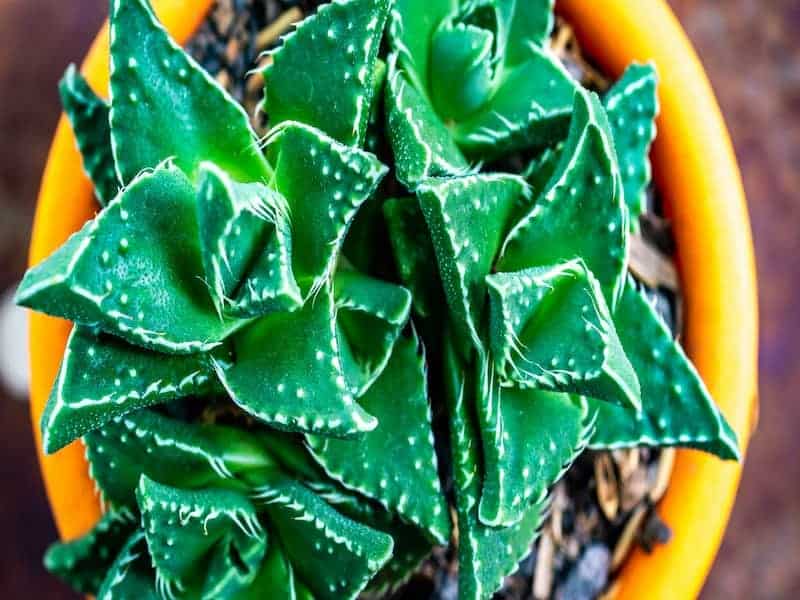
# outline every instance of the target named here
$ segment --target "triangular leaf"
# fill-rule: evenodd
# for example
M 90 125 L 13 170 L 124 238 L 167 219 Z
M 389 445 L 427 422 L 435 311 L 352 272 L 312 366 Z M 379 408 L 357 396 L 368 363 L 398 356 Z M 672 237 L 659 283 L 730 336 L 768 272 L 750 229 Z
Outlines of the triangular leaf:
M 356 396 L 360 396 L 380 375 L 390 358 L 395 341 L 408 320 L 411 302 L 411 296 L 405 288 L 351 271 L 338 271 L 334 281 L 334 294 L 336 314 L 337 335 L 342 365 L 348 385 L 352 387 Z
M 276 192 L 259 183 L 236 183 L 212 163 L 202 163 L 200 167 L 198 197 L 198 218 L 204 271 L 220 310 L 234 316 L 251 317 L 274 311 L 292 311 L 303 303 L 291 269 L 291 228 L 285 199 Z
M 55 543 L 49 547 L 44 557 L 44 565 L 47 570 L 69 584 L 76 591 L 83 594 L 97 594 L 105 576 L 120 551 L 136 528 L 138 520 L 128 509 L 117 511 L 111 511 L 105 514 L 89 533 L 73 541 Z
M 167 597 L 193 588 L 201 592 L 194 597 L 209 599 L 222 598 L 237 590 L 246 588 L 256 577 L 267 547 L 267 535 L 258 519 L 255 508 L 244 495 L 226 490 L 208 490 L 192 491 L 166 486 L 142 476 L 136 492 L 148 548 L 155 567 L 157 584 Z
M 657 76 L 653 65 L 631 64 L 619 80 L 606 94 L 603 100 L 608 116 L 618 158 L 624 191 L 624 198 L 631 214 L 630 224 L 633 230 L 638 230 L 639 216 L 646 211 L 646 191 L 651 179 L 651 167 L 649 159 L 649 148 L 656 134 L 655 121 L 659 108 L 656 90 L 657 84 Z
M 479 349 L 482 345 L 477 332 L 485 302 L 486 291 L 485 276 L 490 273 L 504 236 L 529 200 L 526 183 L 519 177 L 501 174 L 481 174 L 453 179 L 428 180 L 418 190 L 419 203 L 428 225 L 438 261 L 440 274 L 462 352 L 470 343 Z
M 418 352 L 416 336 L 398 340 L 385 370 L 369 390 L 359 400 L 359 405 L 379 419 L 379 427 L 355 440 L 335 440 L 310 437 L 309 441 L 313 454 L 331 476 L 346 486 L 378 501 L 392 511 L 425 530 L 439 543 L 445 544 L 449 537 L 448 509 L 439 482 L 431 425 L 424 358 Z M 392 456 L 391 462 L 385 462 L 380 457 Z
M 224 426 L 191 424 L 164 416 L 149 410 L 142 410 L 113 420 L 84 438 L 91 474 L 103 495 L 105 501 L 115 506 L 135 506 L 135 489 L 142 474 L 164 483 L 179 487 L 201 487 L 209 485 L 243 490 L 248 479 L 248 474 L 270 469 L 278 470 L 278 466 L 255 435 L 245 431 Z
M 186 177 L 174 166 L 167 164 L 134 179 L 95 219 L 88 223 L 45 261 L 28 271 L 17 293 L 17 302 L 33 309 L 88 325 L 97 326 L 134 344 L 165 352 L 188 354 L 212 349 L 241 323 L 220 319 L 202 280 L 203 271 L 198 243 L 198 230 L 195 212 L 195 192 Z
M 397 65 L 397 54 L 392 54 L 388 60 L 389 70 L 385 101 L 387 134 L 391 144 L 395 161 L 396 177 L 412 192 L 421 182 L 431 177 L 462 175 L 470 171 L 470 167 L 453 140 L 449 131 L 423 94 L 410 83 L 405 74 Z
M 593 428 L 586 403 L 570 395 L 537 390 L 500 386 L 487 364 L 482 370 L 477 401 L 477 414 L 484 453 L 484 479 L 479 509 L 479 517 L 482 523 L 494 527 L 509 527 L 523 519 L 532 503 L 538 502 L 546 495 L 547 491 L 562 475 L 590 440 Z
M 110 116 L 112 145 L 119 179 L 127 185 L 142 169 L 152 168 L 167 159 L 171 159 L 193 180 L 200 162 L 213 161 L 240 182 L 265 181 L 270 173 L 244 110 L 222 87 L 173 41 L 153 13 L 147 0 L 117 0 L 111 4 L 110 28 L 111 82 L 111 111 Z
M 107 334 L 99 333 L 78 324 L 71 332 L 58 374 L 41 421 L 43 449 L 47 453 L 53 453 L 84 434 L 101 426 L 112 419 L 144 407 L 191 395 L 203 395 L 221 388 L 218 383 L 207 357 L 203 355 L 176 355 L 156 353 L 134 346 Z
M 597 281 L 579 259 L 551 267 L 537 267 L 513 273 L 497 273 L 486 277 L 490 300 L 489 338 L 497 372 L 505 382 L 511 381 L 520 386 L 582 394 L 634 408 L 640 406 L 640 389 L 636 375 L 624 353 Z
M 377 531 L 343 516 L 304 486 L 294 481 L 285 480 L 276 484 L 270 495 L 266 497 L 268 514 L 298 575 L 318 598 L 335 600 L 355 598 L 374 575 L 391 557 L 393 545 L 391 537 L 383 532 Z
M 394 542 L 392 557 L 370 581 L 367 590 L 374 594 L 385 594 L 408 578 L 424 558 L 431 553 L 433 546 L 430 536 L 416 525 L 401 519 L 396 512 L 387 509 L 377 502 L 371 501 L 358 492 L 351 492 L 332 479 L 326 477 L 309 485 L 316 493 L 341 514 L 353 520 L 390 535 Z
M 556 264 L 574 258 L 581 258 L 600 282 L 608 304 L 613 309 L 624 285 L 628 246 L 628 212 L 623 200 L 619 172 L 611 134 L 604 110 L 594 94 L 580 90 L 575 96 L 572 123 L 559 165 L 546 190 L 526 217 L 519 222 L 505 240 L 497 270 L 512 271 L 529 267 Z
M 164 600 L 156 591 L 155 582 L 155 576 L 147 550 L 144 532 L 137 530 L 127 541 L 109 569 L 97 595 L 97 600 L 129 600 L 133 598 L 137 600 Z
M 71 124 L 82 159 L 83 168 L 93 184 L 96 197 L 101 206 L 107 205 L 117 194 L 119 188 L 111 145 L 108 104 L 96 95 L 74 65 L 70 65 L 59 84 L 59 90 L 63 108 Z
M 234 402 L 250 414 L 278 429 L 338 436 L 347 436 L 374 429 L 378 422 L 356 403 L 343 370 L 335 322 L 335 311 L 331 290 L 325 287 L 301 309 L 292 313 L 272 313 L 260 319 L 235 336 L 235 358 L 231 364 L 219 364 L 218 374 Z
M 294 32 L 284 37 L 283 44 L 272 53 L 273 62 L 264 71 L 266 94 L 264 104 L 272 126 L 287 121 L 298 121 L 320 129 L 343 144 L 362 146 L 374 97 L 373 77 L 379 48 L 390 4 L 390 0 L 338 0 L 321 6 L 316 13 L 299 24 Z
M 494 67 L 496 63 L 493 53 L 495 38 L 491 31 L 474 25 L 446 20 L 437 29 L 432 38 L 430 65 L 431 72 L 430 87 L 431 100 L 441 118 L 446 122 L 457 121 L 469 116 L 486 103 L 494 91 L 493 86 Z
M 322 287 L 333 273 L 345 235 L 360 205 L 371 196 L 388 170 L 373 155 L 337 142 L 320 131 L 299 123 L 287 122 L 272 134 L 268 143 L 268 153 L 275 170 L 274 186 L 287 200 L 292 228 L 292 269 L 305 297 Z
M 642 410 L 638 413 L 605 403 L 597 403 L 597 429 L 590 446 L 598 448 L 632 447 L 642 445 L 695 447 L 727 459 L 739 459 L 740 455 L 735 433 L 717 408 L 696 370 L 646 297 L 638 290 L 629 278 L 614 317 L 622 344 L 639 377 L 642 393 Z

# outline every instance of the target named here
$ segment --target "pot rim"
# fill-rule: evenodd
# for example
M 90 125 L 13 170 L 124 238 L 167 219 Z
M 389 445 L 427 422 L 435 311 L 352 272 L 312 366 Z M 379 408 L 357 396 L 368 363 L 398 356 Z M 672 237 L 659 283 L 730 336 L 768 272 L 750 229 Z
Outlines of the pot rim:
M 557 11 L 568 19 L 588 55 L 608 74 L 617 77 L 631 61 L 652 61 L 658 69 L 661 111 L 652 156 L 654 179 L 673 223 L 679 269 L 686 306 L 685 348 L 715 399 L 737 433 L 744 453 L 757 417 L 757 301 L 755 263 L 747 207 L 738 166 L 723 118 L 705 72 L 692 46 L 665 0 L 557 0 Z M 673 528 L 673 539 L 648 555 L 637 548 L 625 563 L 614 587 L 616 598 L 696 598 L 716 556 L 734 502 L 742 466 L 691 450 L 679 450 L 668 491 L 658 506 L 659 515 Z M 100 505 L 79 440 L 53 456 L 43 456 L 38 425 L 61 359 L 70 327 L 69 322 L 30 312 L 31 417 L 45 488 L 61 538 L 70 539 L 87 532 L 100 516 Z M 38 198 L 28 262 L 36 265 L 79 229 L 95 210 L 91 187 L 80 166 L 81 160 L 68 122 L 62 114 L 49 154 Z M 180 44 L 186 42 L 203 20 L 213 0 L 152 0 L 161 21 Z M 104 93 L 108 86 L 108 27 L 106 23 L 95 40 L 81 68 L 94 90 Z M 70 207 L 65 211 L 61 198 L 69 197 Z

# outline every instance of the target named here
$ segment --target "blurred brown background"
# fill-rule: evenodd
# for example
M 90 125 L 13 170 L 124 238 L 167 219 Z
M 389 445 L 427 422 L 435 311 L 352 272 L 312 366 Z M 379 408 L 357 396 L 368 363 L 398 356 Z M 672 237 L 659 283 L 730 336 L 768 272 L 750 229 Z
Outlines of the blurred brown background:
M 741 490 L 724 545 L 704 591 L 703 599 L 800 599 L 800 406 L 796 390 L 800 389 L 800 313 L 793 309 L 800 291 L 800 118 L 800 0 L 670 0 L 704 62 L 728 121 L 744 176 L 755 239 L 760 281 L 761 325 L 761 422 L 746 463 Z M 0 143 L 0 297 L 17 282 L 23 270 L 38 181 L 59 110 L 56 84 L 67 63 L 81 58 L 107 11 L 107 0 L 73 0 L 65 3 L 42 0 L 0 0 Z M 0 466 L 0 590 L 6 598 L 75 598 L 41 569 L 41 553 L 55 534 L 38 475 L 24 394 L 0 387 L 0 438 L 5 454 Z M 23 343 L 11 337 L 12 348 Z M 0 353 L 13 354 L 5 346 Z

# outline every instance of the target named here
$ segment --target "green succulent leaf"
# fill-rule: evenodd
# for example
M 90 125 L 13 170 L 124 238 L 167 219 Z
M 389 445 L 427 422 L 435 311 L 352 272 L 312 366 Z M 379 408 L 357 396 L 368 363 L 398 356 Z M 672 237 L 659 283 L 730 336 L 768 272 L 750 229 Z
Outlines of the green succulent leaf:
M 192 597 L 207 599 L 225 598 L 249 585 L 256 577 L 267 546 L 267 536 L 253 506 L 245 496 L 229 490 L 206 490 L 194 491 L 165 486 L 142 475 L 137 490 L 137 498 L 148 548 L 155 568 L 157 585 L 164 596 L 169 597 L 193 590 Z
M 135 507 L 135 492 L 142 475 L 176 487 L 195 488 L 211 486 L 241 490 L 246 489 L 249 483 L 248 474 L 269 470 L 278 470 L 278 466 L 259 438 L 253 433 L 221 425 L 192 424 L 170 418 L 150 410 L 141 410 L 109 422 L 84 437 L 92 477 L 99 487 L 105 501 L 116 507 Z
M 397 179 L 412 191 L 427 178 L 463 175 L 470 171 L 470 166 L 456 145 L 447 127 L 433 109 L 428 100 L 407 78 L 406 74 L 397 66 L 397 54 L 392 54 L 388 61 L 389 71 L 385 102 L 387 134 L 393 151 Z
M 356 396 L 361 396 L 380 375 L 387 364 L 392 353 L 392 348 L 409 316 L 411 304 L 411 295 L 405 288 L 352 271 L 340 271 L 334 278 L 334 295 L 338 344 L 346 380 Z
M 432 42 L 435 31 L 445 19 L 456 12 L 459 0 L 395 0 L 391 15 L 389 30 L 392 48 L 398 52 L 399 70 L 405 71 L 417 90 L 428 89 L 430 73 L 430 62 Z
M 505 234 L 509 231 L 517 215 L 522 212 L 529 199 L 527 186 L 520 177 L 501 174 L 479 174 L 460 178 L 429 180 L 419 187 L 417 196 L 431 235 L 447 300 L 463 353 L 470 344 L 477 348 L 482 348 L 478 330 L 485 303 L 486 291 L 485 277 L 490 273 Z
M 219 318 L 203 279 L 195 209 L 195 192 L 186 177 L 173 165 L 165 164 L 136 178 L 99 214 L 45 261 L 28 271 L 17 293 L 17 302 L 30 308 L 92 326 L 96 326 L 133 344 L 164 352 L 187 354 L 211 350 L 242 323 Z
M 529 58 L 531 46 L 544 46 L 550 35 L 555 21 L 553 11 L 555 0 L 495 0 L 495 5 L 500 17 L 500 27 L 504 33 L 503 52 L 506 64 L 514 65 L 523 62 Z
M 434 33 L 431 46 L 431 80 L 430 93 L 432 101 L 442 119 L 457 121 L 469 116 L 487 102 L 493 91 L 494 62 L 493 49 L 495 40 L 491 31 L 469 24 L 444 22 Z
M 519 386 L 583 394 L 628 407 L 639 408 L 641 404 L 639 380 L 624 352 L 597 281 L 579 259 L 551 267 L 537 267 L 513 273 L 497 273 L 486 277 L 490 300 L 489 337 L 496 370 L 504 382 L 512 382 Z
M 716 406 L 697 372 L 652 305 L 629 277 L 614 319 L 625 351 L 638 375 L 642 393 L 642 411 L 637 413 L 604 403 L 597 403 L 597 428 L 590 445 L 596 448 L 615 448 L 645 445 L 656 446 L 680 446 L 697 448 L 727 459 L 740 459 L 740 454 L 735 433 Z
M 581 258 L 600 282 L 608 305 L 613 309 L 623 289 L 628 249 L 628 213 L 624 200 L 613 142 L 605 112 L 595 94 L 580 90 L 575 96 L 572 123 L 558 166 L 545 191 L 531 210 L 514 228 L 505 240 L 498 266 L 499 271 L 513 271 L 530 267 L 556 264 L 574 258 Z
M 164 600 L 156 591 L 155 574 L 147 550 L 144 532 L 137 530 L 130 537 L 109 569 L 97 595 L 97 600 L 128 600 L 134 598 L 138 600 Z
M 301 309 L 292 313 L 272 313 L 258 320 L 235 336 L 235 358 L 231 364 L 218 364 L 218 374 L 234 402 L 254 417 L 278 429 L 343 437 L 375 429 L 378 421 L 357 404 L 343 368 L 336 326 L 335 308 L 332 291 L 327 287 L 322 290 Z
M 342 515 L 306 487 L 294 481 L 285 480 L 276 483 L 269 494 L 262 497 L 266 504 L 268 514 L 298 575 L 317 598 L 334 600 L 355 598 L 371 579 L 391 557 L 393 546 L 392 538 L 386 534 L 356 522 Z
M 348 228 L 361 204 L 371 196 L 387 172 L 387 168 L 369 153 L 341 144 L 320 131 L 299 123 L 285 122 L 272 134 L 268 143 L 268 154 L 275 169 L 274 186 L 286 198 L 292 227 L 292 270 L 306 298 L 315 293 L 331 278 Z
M 503 578 L 515 570 L 520 560 L 530 552 L 530 548 L 544 519 L 547 502 L 543 497 L 527 507 L 521 519 L 511 526 L 499 528 L 487 526 L 479 519 L 479 509 L 482 473 L 479 443 L 479 430 L 474 412 L 474 383 L 466 374 L 453 349 L 449 347 L 445 353 L 445 372 L 448 402 L 450 410 L 451 440 L 459 537 L 458 551 L 459 563 L 459 599 L 481 600 L 490 596 L 502 585 Z
M 238 591 L 231 596 L 231 600 L 262 600 L 266 599 L 297 600 L 304 598 L 300 582 L 296 581 L 294 570 L 279 540 L 272 536 L 269 540 L 267 552 L 255 578 L 250 585 Z
M 413 309 L 422 317 L 429 317 L 439 309 L 442 286 L 436 266 L 436 256 L 419 203 L 414 197 L 390 198 L 382 205 L 394 258 L 400 281 L 411 292 Z
M 51 573 L 65 581 L 77 592 L 84 594 L 97 594 L 105 576 L 120 551 L 136 528 L 138 519 L 127 508 L 117 511 L 107 512 L 88 534 L 72 541 L 55 543 L 49 547 L 44 557 L 44 566 Z
M 253 317 L 275 311 L 291 311 L 302 305 L 302 299 L 291 268 L 291 228 L 285 199 L 273 190 L 259 183 L 236 183 L 212 163 L 201 163 L 200 168 L 198 197 L 198 216 L 203 264 L 206 278 L 213 290 L 216 303 L 220 310 L 232 316 Z
M 144 169 L 152 168 L 169 158 L 194 181 L 201 160 L 211 161 L 223 168 L 236 180 L 244 182 L 264 181 L 270 177 L 270 169 L 263 156 L 244 109 L 205 71 L 172 40 L 156 18 L 147 0 L 114 0 L 111 5 L 110 27 L 111 35 L 111 108 L 110 117 L 112 148 L 120 181 L 127 184 Z
M 111 146 L 109 118 L 109 106 L 105 101 L 96 95 L 74 65 L 70 64 L 59 84 L 59 91 L 63 108 L 71 124 L 82 159 L 84 170 L 94 186 L 94 193 L 101 206 L 107 205 L 117 194 L 119 188 Z
M 43 449 L 47 453 L 53 453 L 79 437 L 118 417 L 141 408 L 192 395 L 204 395 L 221 389 L 217 381 L 208 358 L 203 355 L 177 355 L 150 352 L 107 334 L 97 332 L 79 325 L 74 327 L 68 340 L 58 375 L 41 421 Z
M 273 61 L 264 71 L 266 95 L 264 104 L 272 126 L 288 121 L 298 121 L 325 131 L 331 137 L 346 145 L 363 145 L 375 90 L 373 79 L 376 71 L 377 56 L 391 0 L 339 0 L 321 6 L 316 13 L 299 24 L 296 30 L 285 37 L 283 43 L 272 55 Z
M 557 169 L 564 147 L 564 142 L 562 141 L 553 146 L 547 148 L 530 161 L 521 174 L 531 187 L 532 193 L 532 197 L 537 198 L 543 194 L 548 183 Z
M 542 148 L 551 144 L 553 140 L 562 139 L 568 130 L 570 115 L 573 109 L 573 97 L 579 86 L 549 50 L 530 45 L 526 60 L 504 69 L 489 103 L 481 110 L 456 124 L 452 130 L 454 138 L 463 152 L 469 157 L 495 158 L 502 154 L 525 148 Z
M 418 569 L 423 560 L 431 554 L 433 546 L 427 534 L 423 533 L 419 528 L 403 523 L 394 523 L 385 527 L 372 526 L 391 535 L 394 542 L 392 558 L 372 577 L 367 590 L 375 594 L 387 594 L 396 589 L 410 578 Z
M 567 394 L 512 387 L 502 387 L 486 362 L 481 371 L 480 384 L 477 400 L 477 420 L 480 427 L 483 451 L 484 479 L 479 508 L 480 523 L 494 527 L 507 527 L 522 521 L 532 504 L 540 503 L 546 496 L 548 490 L 562 475 L 587 445 L 592 436 L 593 424 L 586 402 Z
M 424 357 L 419 353 L 417 340 L 415 336 L 398 340 L 385 370 L 369 390 L 359 398 L 359 404 L 378 419 L 380 424 L 376 429 L 355 440 L 335 440 L 310 437 L 309 443 L 314 455 L 330 476 L 347 486 L 377 500 L 388 509 L 422 528 L 436 541 L 443 544 L 449 539 L 448 513 L 438 476 L 436 456 L 433 444 Z M 392 462 L 381 461 L 380 456 L 393 456 Z
M 656 134 L 655 118 L 659 109 L 657 94 L 657 73 L 652 65 L 631 64 L 626 70 L 618 82 L 608 91 L 603 100 L 608 117 L 618 157 L 624 191 L 624 197 L 631 216 L 630 224 L 632 230 L 638 230 L 639 216 L 646 211 L 646 191 L 651 179 L 651 167 L 649 159 L 649 151 Z
M 396 512 L 388 510 L 379 503 L 368 499 L 360 493 L 349 490 L 331 478 L 324 478 L 309 485 L 316 493 L 341 514 L 353 520 L 390 535 L 394 542 L 392 556 L 370 581 L 367 591 L 373 594 L 386 594 L 406 580 L 426 557 L 432 552 L 433 544 L 429 534 L 414 524 L 400 518 Z

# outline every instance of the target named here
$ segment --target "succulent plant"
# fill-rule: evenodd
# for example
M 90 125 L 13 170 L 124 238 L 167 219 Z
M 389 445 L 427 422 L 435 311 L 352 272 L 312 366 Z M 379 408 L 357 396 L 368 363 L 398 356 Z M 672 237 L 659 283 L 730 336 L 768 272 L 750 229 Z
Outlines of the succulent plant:
M 737 459 L 737 441 L 691 364 L 627 269 L 629 235 L 643 210 L 657 102 L 654 68 L 634 64 L 602 100 L 573 80 L 546 47 L 553 21 L 551 1 L 340 0 L 324 5 L 282 40 L 264 73 L 269 134 L 258 140 L 243 109 L 168 36 L 145 0 L 112 1 L 110 102 L 97 97 L 73 67 L 61 84 L 62 99 L 100 205 L 99 213 L 50 257 L 27 273 L 16 297 L 21 304 L 75 322 L 42 422 L 44 450 L 51 453 L 82 437 L 91 471 L 107 512 L 86 537 L 52 546 L 45 565 L 80 591 L 102 598 L 340 598 L 396 587 L 457 526 L 461 598 L 488 598 L 530 548 L 547 508 L 548 491 L 583 449 L 681 445 Z M 522 172 L 504 172 L 509 156 L 528 161 Z M 443 412 L 443 425 L 433 427 L 432 409 Z

